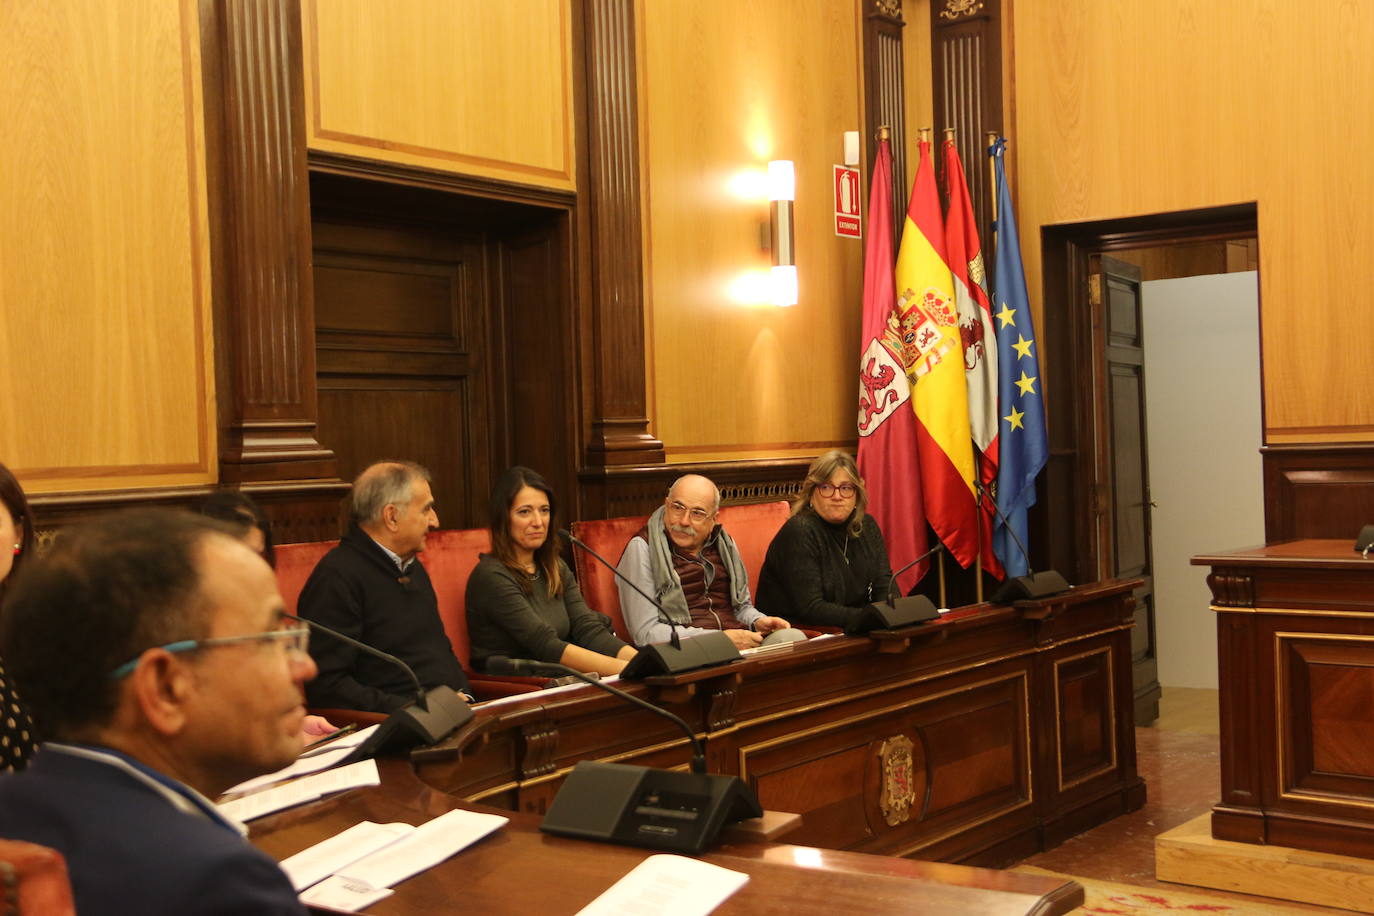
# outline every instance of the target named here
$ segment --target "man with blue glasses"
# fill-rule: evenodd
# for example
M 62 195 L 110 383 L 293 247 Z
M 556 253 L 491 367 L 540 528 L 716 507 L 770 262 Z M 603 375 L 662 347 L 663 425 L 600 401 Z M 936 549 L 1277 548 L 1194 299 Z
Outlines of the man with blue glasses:
M 66 858 L 79 913 L 302 913 L 290 883 L 275 862 L 245 841 L 242 826 L 223 817 L 209 800 L 240 781 L 284 767 L 300 753 L 304 682 L 316 673 L 306 649 L 307 631 L 285 618 L 274 576 L 265 562 L 212 520 L 178 511 L 141 510 L 118 514 L 67 532 L 19 578 L 0 618 L 0 646 L 45 742 L 23 773 L 0 777 L 0 834 L 56 848 Z

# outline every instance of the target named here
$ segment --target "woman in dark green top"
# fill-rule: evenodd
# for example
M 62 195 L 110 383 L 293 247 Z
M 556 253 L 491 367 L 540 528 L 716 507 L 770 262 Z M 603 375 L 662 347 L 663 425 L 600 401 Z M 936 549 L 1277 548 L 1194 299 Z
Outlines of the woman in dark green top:
M 468 582 L 465 601 L 472 663 L 482 669 L 487 658 L 497 655 L 563 664 L 581 671 L 610 675 L 619 673 L 637 650 L 618 639 L 606 624 L 606 619 L 586 606 L 570 568 L 561 560 L 551 535 L 555 505 L 551 488 L 539 474 L 521 466 L 507 470 L 495 484 L 489 505 L 492 553 L 483 555 Z
M 794 624 L 847 627 L 869 603 L 886 598 L 892 577 L 883 536 L 873 518 L 866 513 L 866 490 L 853 459 L 844 451 L 832 450 L 813 461 L 790 517 L 769 545 L 756 594 L 756 606 L 765 613 L 782 617 Z

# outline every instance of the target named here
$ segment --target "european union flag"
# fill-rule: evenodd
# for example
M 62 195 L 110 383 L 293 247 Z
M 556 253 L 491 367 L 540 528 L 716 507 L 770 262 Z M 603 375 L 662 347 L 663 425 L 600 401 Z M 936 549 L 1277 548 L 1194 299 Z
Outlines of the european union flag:
M 996 246 L 993 279 L 993 317 L 996 328 L 999 368 L 998 391 L 1000 449 L 996 504 L 1007 525 L 1000 518 L 994 522 L 993 546 L 1009 577 L 1026 575 L 1030 561 L 1020 545 L 1027 544 L 1027 509 L 1036 502 L 1035 478 L 1048 459 L 1048 442 L 1043 409 L 1043 386 L 1038 364 L 1038 349 L 1027 293 L 1014 213 L 1004 167 L 1005 138 L 1000 138 L 988 149 L 994 163 L 997 205 Z

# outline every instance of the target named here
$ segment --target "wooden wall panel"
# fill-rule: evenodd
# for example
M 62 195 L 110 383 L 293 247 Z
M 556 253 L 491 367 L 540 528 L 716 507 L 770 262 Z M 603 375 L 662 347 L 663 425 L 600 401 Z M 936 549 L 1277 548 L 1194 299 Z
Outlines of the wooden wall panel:
M 1365 165 L 1374 123 L 1355 115 L 1374 105 L 1374 5 L 1346 3 L 1318 7 L 1265 0 L 1119 0 L 1068 0 L 1022 12 L 1014 21 L 1016 132 L 1011 149 L 1018 163 L 1018 215 L 1031 295 L 1041 307 L 1040 227 L 1044 225 L 1258 201 L 1266 442 L 1374 440 L 1374 401 L 1349 394 L 1374 388 L 1374 362 L 1368 360 L 1367 283 L 1361 273 L 1334 267 L 1374 246 L 1374 219 L 1366 203 L 1374 196 L 1374 176 Z
M 366 0 L 306 0 L 302 4 L 309 141 L 310 148 L 566 190 L 574 185 L 574 125 L 572 91 L 570 7 L 567 0 L 395 0 L 386 4 Z
M 58 1 L 0 4 L 0 207 L 0 390 L 0 454 L 32 493 L 201 484 L 215 480 L 213 359 L 210 347 L 209 264 L 205 192 L 205 158 L 197 11 L 193 0 L 138 0 L 109 4 Z
M 801 7 L 789 0 L 644 2 L 641 102 L 646 180 L 648 351 L 654 429 L 671 461 L 814 454 L 833 445 L 854 445 L 856 380 L 863 242 L 834 236 L 831 166 L 842 157 L 842 131 L 862 129 L 859 5 L 849 0 L 818 0 Z M 766 278 L 771 259 L 758 238 L 770 210 L 760 181 L 767 160 L 786 157 L 796 161 L 795 229 L 800 301 L 794 308 L 777 308 L 757 284 Z

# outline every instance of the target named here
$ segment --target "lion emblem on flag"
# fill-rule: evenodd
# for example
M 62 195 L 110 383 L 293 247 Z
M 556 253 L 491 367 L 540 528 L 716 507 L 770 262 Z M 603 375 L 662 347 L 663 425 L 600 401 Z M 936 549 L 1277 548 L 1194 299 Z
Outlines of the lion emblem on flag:
M 869 436 L 899 407 L 908 402 L 910 395 L 905 376 L 905 368 L 896 356 L 897 349 L 886 344 L 885 340 L 891 337 L 895 318 L 883 338 L 873 338 L 861 357 L 858 415 L 858 431 L 860 436 Z

